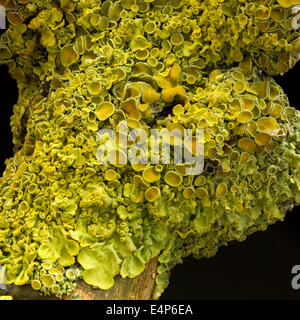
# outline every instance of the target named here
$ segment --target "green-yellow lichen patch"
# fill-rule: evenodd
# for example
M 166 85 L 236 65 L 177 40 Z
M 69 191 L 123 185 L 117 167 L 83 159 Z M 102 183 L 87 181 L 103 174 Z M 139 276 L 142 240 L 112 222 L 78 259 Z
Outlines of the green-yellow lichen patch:
M 266 117 L 258 119 L 257 124 L 257 128 L 260 132 L 273 136 L 277 135 L 277 134 L 279 127 L 278 123 L 275 118 L 271 117 Z
M 6 163 L 6 168 L 0 181 L 0 265 L 5 267 L 7 284 L 23 285 L 27 283 L 44 294 L 69 295 L 80 278 L 90 285 L 104 289 L 112 288 L 115 276 L 134 278 L 142 272 L 149 260 L 156 257 L 159 261 L 153 297 L 158 298 L 168 284 L 169 272 L 182 258 L 191 254 L 198 258 L 214 256 L 220 246 L 234 240 L 242 241 L 256 230 L 265 230 L 269 224 L 283 219 L 286 204 L 300 204 L 299 112 L 291 107 L 283 91 L 270 76 L 282 74 L 295 66 L 300 48 L 299 31 L 294 28 L 297 21 L 297 1 L 169 0 L 121 0 L 115 1 L 51 0 L 0 0 L 6 8 L 9 26 L 0 39 L 0 63 L 5 64 L 20 89 L 11 122 L 16 153 Z M 196 156 L 198 129 L 202 129 L 204 164 L 202 172 L 194 172 L 195 167 L 188 161 L 176 163 L 179 149 L 186 155 Z M 101 129 L 114 131 L 117 145 L 105 134 L 101 143 L 96 132 Z M 133 155 L 140 156 L 144 163 L 130 163 L 129 158 Z M 118 132 L 125 120 L 128 132 Z M 158 139 L 149 136 L 154 132 L 160 132 Z M 182 147 L 186 138 L 190 143 Z
M 97 243 L 90 247 L 82 248 L 78 256 L 78 261 L 84 269 L 83 276 L 84 281 L 89 284 L 95 286 L 104 290 L 106 290 L 112 287 L 114 283 L 113 277 L 119 272 L 119 267 L 120 259 L 112 246 L 106 246 L 105 243 Z
M 158 188 L 154 186 L 153 186 L 149 188 L 148 188 L 145 193 L 145 198 L 150 202 L 156 201 L 160 196 L 161 193 L 159 188 Z
M 138 36 L 132 40 L 130 44 L 130 47 L 132 50 L 134 52 L 138 50 L 144 50 L 150 47 L 151 47 L 151 43 L 149 43 L 145 37 L 141 36 Z
M 61 49 L 60 56 L 60 60 L 63 66 L 68 67 L 69 67 L 78 61 L 79 57 L 79 56 L 74 49 L 74 46 L 72 45 L 66 45 Z
M 158 75 L 154 75 L 154 79 L 155 79 L 159 87 L 163 89 L 167 89 L 172 88 L 177 86 L 179 82 L 180 72 L 181 72 L 181 68 L 179 64 L 174 64 L 171 68 L 168 75 L 166 76 Z
M 98 81 L 93 81 L 88 84 L 88 90 L 91 95 L 95 95 L 96 96 L 100 94 L 101 90 L 101 83 Z
M 208 193 L 206 189 L 202 187 L 200 187 L 196 189 L 195 192 L 196 196 L 201 199 L 204 198 L 206 198 L 208 195 Z
M 32 280 L 31 285 L 34 290 L 40 290 L 42 286 L 40 281 L 38 280 Z
M 132 168 L 136 171 L 142 171 L 149 165 L 147 164 L 139 163 L 135 164 L 133 164 L 135 163 L 131 164 Z
M 183 195 L 185 199 L 191 199 L 194 195 L 195 192 L 193 188 L 191 187 L 186 187 L 183 191 Z
M 269 144 L 271 141 L 271 136 L 267 134 L 263 133 L 257 133 L 254 138 L 257 145 L 262 146 Z
M 116 170 L 110 169 L 106 171 L 105 174 L 105 179 L 109 181 L 110 181 L 114 180 L 117 176 L 116 172 L 114 171 Z
M 292 7 L 292 6 L 300 4 L 300 1 L 298 0 L 277 0 L 279 4 L 286 8 L 287 7 Z
M 206 181 L 206 178 L 202 175 L 201 175 L 197 177 L 194 182 L 194 185 L 198 187 L 198 186 L 202 186 Z
M 184 95 L 185 93 L 185 89 L 181 86 L 177 86 L 175 87 L 162 90 L 162 99 L 166 102 L 170 103 L 173 102 L 175 96 L 178 95 Z
M 144 85 L 143 95 L 143 99 L 142 97 L 144 103 L 146 103 L 151 104 L 155 102 L 160 98 L 160 94 L 155 91 L 152 87 Z
M 112 103 L 108 102 L 102 102 L 98 107 L 95 112 L 96 116 L 100 121 L 104 121 L 114 114 L 115 110 L 115 106 Z
M 44 260 L 48 260 L 52 262 L 57 262 L 63 266 L 68 266 L 72 265 L 75 261 L 74 255 L 75 256 L 79 253 L 79 248 L 78 244 L 74 240 L 68 239 L 67 240 L 65 231 L 61 228 L 56 228 L 58 229 L 52 230 L 56 237 L 52 237 L 48 240 L 45 240 L 40 246 L 38 250 L 38 254 L 40 258 Z
M 178 187 L 182 182 L 182 176 L 174 171 L 169 171 L 165 174 L 164 179 L 164 181 L 169 185 L 174 187 Z
M 51 275 L 45 275 L 43 276 L 42 276 L 41 280 L 43 285 L 47 288 L 51 288 L 55 283 L 55 278 Z
M 248 123 L 253 119 L 253 115 L 251 111 L 244 111 L 240 113 L 239 113 L 238 117 L 238 121 L 242 123 Z
M 143 174 L 142 173 L 143 178 L 146 182 L 153 183 L 159 180 L 160 180 L 160 173 L 156 171 L 154 167 L 153 166 L 147 167 L 149 168 L 144 169 Z
M 241 138 L 240 140 L 239 138 L 238 144 L 239 148 L 240 148 L 245 151 L 248 152 L 253 152 L 255 151 L 257 146 L 256 145 L 254 141 L 248 138 Z
M 136 99 L 132 98 L 130 98 L 124 101 L 120 104 L 120 107 L 125 110 L 125 111 L 128 115 L 128 117 L 133 119 L 140 120 L 141 118 L 141 114 L 138 108 Z
M 242 95 L 241 101 L 242 99 L 242 105 L 245 110 L 252 110 L 254 108 L 255 102 L 254 98 L 250 96 L 245 96 L 247 95 L 243 96 Z
M 216 189 L 216 196 L 219 197 L 224 197 L 226 194 L 228 190 L 227 185 L 223 183 L 222 183 L 218 184 L 218 185 Z

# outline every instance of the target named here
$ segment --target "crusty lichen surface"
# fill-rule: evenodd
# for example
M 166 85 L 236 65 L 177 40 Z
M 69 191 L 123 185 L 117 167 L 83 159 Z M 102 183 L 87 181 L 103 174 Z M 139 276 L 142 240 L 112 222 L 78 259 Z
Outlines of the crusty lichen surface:
M 219 247 L 233 240 L 244 241 L 248 235 L 284 218 L 286 208 L 300 203 L 300 113 L 289 105 L 288 97 L 270 76 L 284 73 L 294 66 L 299 57 L 300 49 L 299 33 L 291 26 L 295 15 L 292 10 L 300 1 L 192 0 L 136 0 L 102 1 L 64 0 L 56 1 L 0 0 L 7 10 L 9 28 L 0 38 L 0 62 L 7 65 L 13 78 L 17 80 L 19 96 L 11 121 L 15 155 L 6 161 L 6 169 L 0 182 L 0 264 L 6 267 L 8 284 L 31 284 L 33 289 L 60 297 L 71 292 L 80 277 L 90 285 L 103 289 L 112 288 L 115 275 L 133 278 L 141 273 L 150 259 L 158 256 L 159 264 L 153 297 L 158 298 L 167 286 L 171 268 L 191 254 L 198 258 L 214 256 Z M 171 163 L 166 165 L 138 164 L 100 164 L 96 153 L 103 141 L 96 134 L 101 129 L 116 130 L 124 119 L 131 129 L 204 130 L 204 172 L 200 175 L 187 175 L 187 166 Z

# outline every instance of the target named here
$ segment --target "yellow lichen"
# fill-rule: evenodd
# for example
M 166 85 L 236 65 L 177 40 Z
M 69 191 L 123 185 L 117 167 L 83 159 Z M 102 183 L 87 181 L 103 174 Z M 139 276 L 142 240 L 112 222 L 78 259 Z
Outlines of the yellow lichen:
M 223 183 L 221 183 L 217 186 L 216 191 L 216 196 L 219 197 L 224 197 L 226 194 L 228 190 L 227 185 Z
M 248 152 L 254 152 L 256 149 L 256 145 L 254 141 L 248 138 L 241 138 L 240 140 L 239 138 L 238 144 L 239 148 L 240 148 L 245 151 Z
M 146 199 L 150 202 L 156 201 L 159 197 L 161 193 L 159 188 L 155 187 L 151 187 L 146 190 L 145 195 Z
M 244 111 L 240 113 L 239 113 L 238 117 L 238 121 L 242 123 L 248 123 L 253 119 L 253 115 L 252 112 L 248 111 Z
M 247 235 L 283 218 L 282 207 L 299 202 L 299 112 L 290 106 L 282 90 L 270 76 L 285 73 L 296 64 L 300 50 L 299 33 L 294 27 L 297 16 L 292 8 L 298 1 L 205 1 L 157 0 L 80 1 L 0 0 L 0 4 L 6 7 L 9 27 L 1 36 L 0 51 L 1 63 L 6 64 L 11 75 L 18 82 L 19 96 L 11 121 L 16 154 L 8 162 L 0 184 L 0 264 L 5 266 L 7 283 L 21 285 L 29 282 L 35 290 L 58 296 L 71 293 L 79 276 L 87 283 L 103 289 L 112 288 L 115 275 L 133 278 L 141 273 L 150 259 L 158 256 L 159 265 L 153 297 L 158 298 L 167 285 L 169 270 L 185 256 L 208 257 L 215 254 L 219 246 L 233 240 L 244 240 Z M 194 157 L 199 146 L 196 138 L 197 130 L 203 130 L 204 172 L 191 175 L 191 163 L 177 163 L 173 157 L 179 149 Z M 98 139 L 97 131 L 102 129 L 116 132 L 116 142 Z M 152 128 L 162 133 L 157 141 L 144 135 L 134 139 L 136 133 L 151 133 Z M 128 163 L 128 155 L 145 156 L 143 163 Z M 124 120 L 127 124 L 127 132 L 117 133 Z M 187 129 L 191 144 L 182 147 Z M 159 161 L 154 160 L 146 153 L 154 150 Z M 97 157 L 104 146 L 103 159 Z M 168 136 L 167 148 L 161 148 Z M 166 149 L 170 147 L 170 162 Z
M 65 45 L 67 46 L 63 47 L 60 53 L 60 59 L 63 66 L 68 67 L 72 65 L 78 61 L 79 57 L 75 50 L 74 49 L 73 45 Z
M 277 0 L 279 4 L 283 6 L 284 7 L 289 7 L 300 4 L 300 1 L 298 0 Z
M 175 87 L 162 90 L 162 99 L 166 102 L 170 103 L 173 102 L 175 96 L 178 95 L 184 95 L 185 93 L 185 89 L 181 86 L 177 86 Z
M 143 178 L 146 182 L 153 183 L 159 180 L 160 179 L 160 175 L 155 169 L 153 166 L 147 167 L 149 168 L 144 169 L 143 174 Z
M 99 105 L 95 112 L 96 116 L 100 121 L 104 121 L 110 117 L 115 112 L 115 108 L 113 104 L 109 102 L 104 102 Z
M 165 174 L 164 179 L 164 181 L 169 185 L 174 187 L 178 187 L 182 182 L 182 176 L 177 173 L 174 171 L 169 171 Z
M 277 134 L 279 127 L 279 126 L 275 118 L 271 117 L 266 117 L 258 119 L 257 124 L 257 128 L 260 132 L 273 136 L 277 135 Z
M 134 118 L 132 119 L 140 120 L 141 118 L 141 114 L 137 106 L 137 102 L 135 99 L 131 98 L 130 98 L 125 101 L 123 101 L 120 105 L 121 108 L 125 110 L 128 115 L 129 118 Z

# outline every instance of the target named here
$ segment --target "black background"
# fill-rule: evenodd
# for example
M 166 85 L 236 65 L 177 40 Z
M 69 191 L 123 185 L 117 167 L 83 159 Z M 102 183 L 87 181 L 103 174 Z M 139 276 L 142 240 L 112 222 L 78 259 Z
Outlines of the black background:
M 300 264 L 300 235 L 299 231 L 300 221 L 299 208 L 294 208 L 292 212 L 288 213 L 284 222 L 279 222 L 269 227 L 267 231 L 256 233 L 250 236 L 242 243 L 234 242 L 225 247 L 220 248 L 216 256 L 209 259 L 196 260 L 190 257 L 185 259 L 183 264 L 175 267 L 172 272 L 169 286 L 162 295 L 161 300 L 176 299 L 180 300 L 187 299 L 300 299 L 300 291 L 293 290 L 291 286 L 292 275 L 291 270 L 294 265 Z M 13 105 L 17 100 L 18 89 L 15 82 L 8 74 L 7 67 L 2 65 L 0 69 L 0 100 L 1 104 L 0 125 L 1 130 L 0 170 L 2 174 L 5 167 L 4 160 L 13 155 L 12 148 L 12 135 L 10 131 L 10 120 Z M 291 106 L 300 108 L 300 91 L 299 80 L 300 62 L 296 67 L 283 76 L 276 77 L 276 81 L 282 86 L 289 98 Z

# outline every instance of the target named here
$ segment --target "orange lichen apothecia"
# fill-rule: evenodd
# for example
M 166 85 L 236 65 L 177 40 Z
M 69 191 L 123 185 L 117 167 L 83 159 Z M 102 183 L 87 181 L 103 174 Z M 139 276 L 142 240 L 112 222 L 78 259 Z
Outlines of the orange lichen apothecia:
M 7 283 L 19 285 L 30 283 L 33 289 L 60 297 L 71 292 L 80 277 L 90 285 L 103 289 L 112 288 L 115 275 L 133 278 L 141 273 L 151 258 L 158 257 L 159 265 L 153 298 L 158 298 L 167 286 L 171 268 L 191 254 L 198 258 L 213 256 L 219 247 L 233 240 L 242 241 L 250 234 L 284 218 L 286 209 L 300 202 L 300 114 L 289 103 L 285 94 L 270 76 L 285 73 L 297 63 L 300 51 L 299 32 L 293 28 L 293 22 L 297 17 L 294 8 L 300 1 L 284 0 L 222 0 L 121 0 L 111 1 L 89 0 L 0 0 L 0 4 L 6 7 L 9 28 L 0 37 L 0 64 L 6 64 L 19 89 L 19 97 L 11 120 L 15 155 L 6 161 L 6 168 L 0 181 L 0 265 L 5 267 Z M 104 140 L 97 135 L 100 129 L 110 129 L 116 133 L 124 120 L 130 129 L 149 131 L 156 128 L 167 134 L 175 128 L 179 134 L 171 137 L 171 147 L 178 147 L 182 141 L 180 134 L 188 128 L 193 133 L 191 153 L 196 151 L 195 131 L 202 128 L 204 144 L 204 169 L 201 175 L 188 175 L 189 164 L 153 163 L 147 157 L 144 163 L 123 164 L 125 154 L 118 149 L 116 163 L 99 164 L 96 152 Z M 131 139 L 127 131 L 116 136 L 118 142 L 127 141 L 128 151 L 132 150 L 138 142 Z M 154 145 L 153 141 L 148 141 L 150 150 Z

